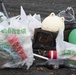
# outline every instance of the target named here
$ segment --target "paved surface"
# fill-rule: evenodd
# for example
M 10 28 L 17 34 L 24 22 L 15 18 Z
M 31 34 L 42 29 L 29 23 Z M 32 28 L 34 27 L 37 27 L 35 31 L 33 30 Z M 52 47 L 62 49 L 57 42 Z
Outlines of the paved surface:
M 76 3 L 75 5 L 76 1 L 76 0 L 65 0 L 67 1 L 63 0 L 2 0 L 4 3 L 8 12 L 9 16 L 11 16 L 18 15 L 20 12 L 19 13 L 21 4 L 25 10 L 27 14 L 31 13 L 32 14 L 36 13 L 41 14 L 41 16 L 42 18 L 48 15 L 52 12 L 58 13 L 60 11 L 68 7 L 69 6 L 73 7 L 76 13 Z M 70 74 L 72 73 L 70 72 L 74 72 L 76 71 L 71 71 L 68 69 L 64 69 L 54 70 L 50 70 L 46 68 L 39 69 L 34 65 L 27 71 L 26 71 L 23 69 L 1 69 L 0 71 L 0 75 L 75 75 L 75 73 Z M 37 60 L 33 63 L 37 63 L 38 61 L 42 61 L 40 59 L 37 61 Z
M 75 74 L 76 71 L 74 70 L 72 70 L 72 71 L 68 69 L 64 69 L 52 70 L 42 67 L 39 68 L 35 67 L 35 62 L 36 64 L 39 60 L 39 62 L 42 60 L 38 59 L 36 59 L 38 60 L 34 62 L 34 63 L 28 71 L 27 71 L 23 69 L 1 69 L 0 71 L 0 75 L 74 75 L 72 74 L 76 75 Z
M 62 10 L 67 8 L 69 6 L 73 7 L 76 13 L 76 3 L 75 5 L 76 1 L 76 0 L 64 0 L 66 1 L 62 0 L 1 0 L 4 2 L 8 12 L 12 13 L 19 14 L 19 9 L 21 5 L 22 5 L 28 15 L 29 13 L 33 14 L 36 13 L 41 14 L 42 17 L 49 15 L 52 11 L 53 12 L 57 13 Z

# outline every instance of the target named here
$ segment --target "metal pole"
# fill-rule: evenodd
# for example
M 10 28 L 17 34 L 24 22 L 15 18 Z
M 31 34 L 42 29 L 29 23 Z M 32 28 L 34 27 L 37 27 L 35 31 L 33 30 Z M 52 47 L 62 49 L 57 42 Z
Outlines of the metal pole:
M 7 12 L 3 2 L 1 0 L 0 2 L 1 4 L 6 17 L 7 17 L 7 21 L 9 25 L 10 25 L 8 13 Z
M 40 55 L 34 53 L 33 55 L 39 58 L 43 59 L 48 60 L 48 58 Z

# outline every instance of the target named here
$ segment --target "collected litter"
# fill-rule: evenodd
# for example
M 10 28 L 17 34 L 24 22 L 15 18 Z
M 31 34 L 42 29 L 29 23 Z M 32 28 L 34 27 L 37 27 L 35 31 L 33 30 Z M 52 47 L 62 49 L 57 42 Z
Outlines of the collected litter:
M 55 62 L 58 62 L 59 60 L 63 60 L 63 65 L 65 68 L 76 68 L 74 65 L 76 64 L 72 64 L 75 63 L 76 59 L 75 57 L 76 57 L 76 54 L 75 53 L 76 53 L 76 45 L 72 44 L 70 41 L 64 41 L 64 31 L 68 29 L 69 30 L 70 28 L 71 30 L 75 31 L 74 27 L 75 28 L 75 24 L 76 24 L 75 22 L 76 22 L 75 19 L 74 11 L 72 7 L 69 7 L 66 9 L 66 11 L 63 12 L 63 11 L 58 14 L 59 17 L 64 17 L 64 24 L 67 24 L 61 28 L 61 29 L 57 30 L 54 27 L 58 28 L 55 26 L 54 25 L 59 25 L 59 24 L 62 24 L 63 25 L 60 21 L 59 22 L 57 22 L 58 21 L 58 19 L 56 20 L 54 19 L 54 21 L 52 21 L 53 17 L 50 17 L 49 16 L 43 20 L 43 22 L 42 22 L 42 30 L 45 30 L 46 33 L 47 31 L 54 32 L 56 31 L 58 33 L 56 37 L 54 40 L 56 40 L 56 43 L 55 43 L 56 44 L 56 51 L 58 51 L 56 52 L 57 54 L 56 54 L 57 55 L 57 59 L 51 59 L 51 55 L 52 55 L 53 58 L 53 51 L 50 53 L 51 54 L 50 56 L 50 59 L 47 60 L 46 62 L 43 63 L 38 63 L 37 66 L 47 66 L 48 65 L 47 62 L 49 61 L 50 62 L 50 65 L 49 66 L 51 65 L 50 69 L 52 67 L 53 68 L 52 65 L 55 65 L 56 63 Z M 40 39 L 42 39 L 42 35 L 40 33 L 38 35 L 40 34 L 41 37 L 38 38 L 36 44 L 34 44 L 34 48 L 37 48 L 38 49 L 38 47 L 37 46 L 39 46 L 39 49 L 40 49 L 40 46 L 38 45 L 41 42 L 42 44 L 41 45 L 43 46 L 41 47 L 42 50 L 42 47 L 44 47 L 44 45 L 46 46 L 47 45 L 45 41 L 45 44 L 43 43 L 44 41 L 42 42 L 42 40 L 40 40 Z M 69 34 L 68 39 L 70 37 L 72 39 L 74 38 L 74 40 L 71 40 L 71 41 L 75 42 L 75 32 L 74 33 L 73 36 L 70 36 L 72 32 Z M 35 38 L 37 38 L 37 34 L 35 34 Z M 56 23 L 56 24 L 53 25 L 53 23 Z M 51 47 L 53 46 L 50 43 Z M 45 50 L 48 50 L 48 48 L 47 49 L 45 48 Z M 58 63 L 58 66 L 59 66 L 60 63 Z M 72 12 L 73 14 L 70 13 Z M 59 23 L 59 24 L 57 24 L 57 23 Z M 51 50 L 51 48 L 49 50 Z M 44 38 L 47 39 L 47 38 Z M 70 12 L 70 11 L 72 11 Z M 70 15 L 68 16 L 68 15 Z M 68 17 L 70 17 L 68 18 Z M 69 19 L 67 20 L 67 19 Z M 56 21 L 54 22 L 54 21 Z M 68 22 L 66 23 L 66 22 Z M 73 26 L 72 25 L 73 24 Z M 67 25 L 69 25 L 67 26 Z M 70 63 L 68 64 L 68 63 Z M 58 67 L 57 68 L 58 69 Z M 51 18 L 51 19 L 50 18 Z M 52 22 L 51 22 L 52 21 Z M 52 22 L 53 22 L 53 23 Z M 56 22 L 57 22 L 57 23 Z M 51 27 L 50 26 L 51 26 Z M 54 27 L 53 26 L 54 26 Z M 51 28 L 51 29 L 50 29 Z M 74 30 L 73 29 L 74 29 Z M 36 32 L 37 32 L 37 31 Z M 58 31 L 58 32 L 57 31 Z M 47 36 L 47 35 L 46 35 Z M 51 36 L 52 37 L 52 36 Z M 34 39 L 35 40 L 35 39 Z M 39 40 L 38 39 L 39 39 Z M 46 40 L 45 40 L 46 41 Z M 47 46 L 48 47 L 48 46 Z M 53 50 L 53 49 L 52 50 Z M 54 49 L 55 50 L 55 49 Z M 52 54 L 51 53 L 52 53 Z M 73 61 L 72 61 L 73 60 Z M 53 63 L 52 63 L 53 62 Z M 70 66 L 71 65 L 71 66 Z
M 21 68 L 24 64 L 25 66 L 26 64 L 25 69 L 29 69 L 29 68 L 33 63 L 34 60 L 33 55 L 32 43 L 31 36 L 30 32 L 27 25 L 25 21 L 26 16 L 22 7 L 21 6 L 21 10 L 20 19 L 21 17 L 20 21 L 19 18 L 13 17 L 12 18 L 6 17 L 6 20 L 5 20 L 0 23 L 0 36 L 1 34 L 0 39 L 0 55 L 3 55 L 0 57 L 3 62 L 0 62 L 1 66 L 0 64 L 0 68 Z M 3 6 L 4 12 L 6 13 L 5 7 Z M 1 4 L 3 5 L 3 3 Z M 10 25 L 9 23 L 10 21 Z
M 17 16 L 10 18 L 9 17 L 5 8 L 4 3 L 1 3 L 4 11 L 4 15 L 1 11 L 0 14 L 0 60 L 1 60 L 0 64 L 0 68 L 20 68 L 24 66 L 25 69 L 29 69 L 30 67 L 33 63 L 35 59 L 34 60 L 34 56 L 42 59 L 46 60 L 46 62 L 38 63 L 36 65 L 37 67 L 42 66 L 49 67 L 47 68 L 53 69 L 68 68 L 76 68 L 76 44 L 76 38 L 75 40 L 76 34 L 76 30 L 74 25 L 76 25 L 75 16 L 75 14 L 73 8 L 69 7 L 65 10 L 62 11 L 56 15 L 54 14 L 56 13 L 52 13 L 41 22 L 41 18 L 39 14 L 34 14 L 33 17 L 30 13 L 30 15 L 26 15 L 25 11 L 23 9 L 21 5 L 21 14 Z M 39 50 L 40 49 L 46 50 L 48 53 L 48 57 L 40 55 L 34 52 L 36 51 L 35 49 Z M 70 40 L 66 41 L 64 39 L 64 31 L 68 29 L 75 29 L 70 33 L 68 39 Z M 73 27 L 72 25 L 73 23 Z

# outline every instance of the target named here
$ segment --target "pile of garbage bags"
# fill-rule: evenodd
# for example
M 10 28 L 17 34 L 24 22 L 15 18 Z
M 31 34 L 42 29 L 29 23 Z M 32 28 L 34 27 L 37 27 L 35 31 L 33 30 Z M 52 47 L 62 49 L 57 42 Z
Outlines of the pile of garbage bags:
M 41 52 L 41 50 L 43 51 L 44 49 L 46 54 L 46 50 L 48 52 L 46 56 L 50 59 L 42 58 L 48 61 L 40 63 L 38 63 L 37 66 L 44 66 L 56 69 L 61 68 L 65 68 L 63 67 L 70 68 L 76 68 L 76 63 L 75 65 L 76 59 L 76 37 L 75 39 L 76 35 L 76 26 L 75 13 L 72 7 L 68 7 L 67 9 L 60 11 L 56 16 L 55 13 L 52 13 L 48 16 L 42 21 L 42 25 L 41 29 L 36 29 L 35 32 L 34 39 L 35 37 L 34 42 L 34 49 L 40 49 Z
M 48 65 L 55 65 L 52 67 L 56 69 L 59 68 L 59 65 L 67 66 L 68 67 L 72 67 L 76 68 L 75 62 L 76 60 L 76 43 L 73 43 L 76 41 L 75 39 L 76 35 L 75 33 L 76 31 L 75 26 L 76 24 L 75 18 L 75 14 L 72 8 L 70 7 L 65 10 L 62 11 L 56 15 L 54 12 L 53 14 L 53 12 L 42 21 L 41 20 L 41 16 L 38 14 L 34 14 L 33 17 L 30 13 L 30 15 L 26 15 L 25 11 L 24 11 L 22 6 L 21 5 L 20 15 L 9 18 L 7 18 L 1 11 L 0 14 L 0 60 L 1 60 L 0 64 L 0 68 L 21 68 L 23 66 L 26 68 L 24 69 L 29 69 L 30 67 L 33 63 L 35 59 L 34 60 L 34 56 L 41 58 L 46 60 L 46 62 L 38 64 L 37 65 L 37 66 Z M 44 52 L 44 50 L 48 52 L 48 56 L 44 56 L 33 53 L 37 50 L 42 50 L 40 51 Z M 67 38 L 69 38 L 69 40 L 65 41 L 64 34 L 66 34 L 65 30 L 70 30 L 70 31 Z M 72 31 L 73 29 L 74 32 L 74 34 Z M 74 41 L 72 40 L 73 38 L 74 40 Z M 72 14 L 70 13 L 73 12 Z M 75 35 L 71 35 L 73 34 Z

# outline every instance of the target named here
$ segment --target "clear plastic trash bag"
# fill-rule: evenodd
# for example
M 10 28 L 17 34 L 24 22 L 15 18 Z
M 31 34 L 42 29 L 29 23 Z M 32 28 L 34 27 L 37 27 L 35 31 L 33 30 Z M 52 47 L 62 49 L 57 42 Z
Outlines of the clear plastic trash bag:
M 0 67 L 3 68 L 14 68 L 23 67 L 21 66 L 26 65 L 26 69 L 30 69 L 29 68 L 33 63 L 34 59 L 33 56 L 32 43 L 31 36 L 27 23 L 25 18 L 26 16 L 24 12 L 23 13 L 23 9 L 21 6 L 21 15 L 20 19 L 21 17 L 20 21 L 19 19 L 15 17 L 11 18 L 9 18 L 10 25 L 9 25 L 7 20 L 4 21 L 0 23 L 0 55 L 1 55 L 0 57 L 3 61 L 4 62 L 0 61 L 0 65 L 1 63 Z M 6 62 L 5 60 L 6 58 Z
M 71 7 L 67 7 L 67 9 L 60 11 L 57 15 L 60 17 L 64 17 L 65 19 L 65 29 L 71 29 L 76 28 L 76 22 L 74 9 Z
M 75 54 L 76 56 L 76 45 L 73 44 L 66 41 L 64 41 L 64 30 L 60 30 L 57 36 L 56 41 L 56 45 L 57 55 L 58 59 L 67 59 L 73 57 Z

